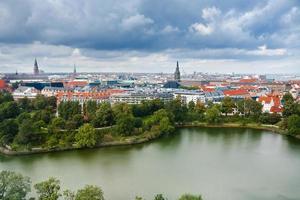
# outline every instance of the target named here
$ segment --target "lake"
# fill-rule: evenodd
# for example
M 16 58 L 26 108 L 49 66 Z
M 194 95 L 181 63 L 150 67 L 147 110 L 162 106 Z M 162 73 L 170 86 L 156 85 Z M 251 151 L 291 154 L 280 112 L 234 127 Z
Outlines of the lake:
M 0 156 L 0 170 L 11 170 L 19 172 L 32 178 L 33 183 L 44 180 L 50 177 L 55 177 L 61 180 L 63 189 L 69 188 L 75 190 L 87 184 L 100 185 L 107 200 L 133 200 L 136 195 L 144 197 L 148 200 L 152 200 L 155 194 L 162 193 L 170 200 L 176 199 L 180 194 L 187 193 L 202 194 L 205 200 L 300 200 L 300 140 L 260 130 L 233 128 L 185 128 L 179 130 L 173 135 L 164 137 L 149 143 L 135 146 L 104 148 L 52 153 L 17 157 Z

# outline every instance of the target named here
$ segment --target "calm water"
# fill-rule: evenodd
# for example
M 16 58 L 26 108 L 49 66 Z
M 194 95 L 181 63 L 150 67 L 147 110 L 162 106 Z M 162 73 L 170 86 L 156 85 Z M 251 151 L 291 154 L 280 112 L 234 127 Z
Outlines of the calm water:
M 17 171 L 31 177 L 34 183 L 46 179 L 51 176 L 59 178 L 63 184 L 63 188 L 77 189 L 87 184 L 95 184 L 101 186 L 104 191 L 107 200 L 133 200 L 136 195 L 144 196 L 149 200 L 153 199 L 154 194 L 163 193 L 171 200 L 185 192 L 202 194 L 206 200 L 300 200 L 300 142 L 294 139 L 264 131 L 243 129 L 200 128 L 198 129 L 180 129 L 177 134 L 146 144 L 133 147 L 124 147 L 53 153 L 40 155 L 17 157 L 0 157 L 0 170 L 8 169 Z

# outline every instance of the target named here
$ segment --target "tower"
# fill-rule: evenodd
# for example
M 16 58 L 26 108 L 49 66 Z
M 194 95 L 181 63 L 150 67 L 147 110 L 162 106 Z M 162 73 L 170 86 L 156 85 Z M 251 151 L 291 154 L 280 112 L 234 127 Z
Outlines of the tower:
M 176 69 L 174 75 L 174 80 L 180 82 L 180 77 L 179 64 L 177 60 L 177 64 Z
M 37 61 L 35 58 L 34 66 L 34 70 L 33 71 L 34 75 L 38 75 L 39 74 L 39 70 Z
M 76 69 L 76 65 L 74 64 L 73 74 L 76 75 L 77 71 Z

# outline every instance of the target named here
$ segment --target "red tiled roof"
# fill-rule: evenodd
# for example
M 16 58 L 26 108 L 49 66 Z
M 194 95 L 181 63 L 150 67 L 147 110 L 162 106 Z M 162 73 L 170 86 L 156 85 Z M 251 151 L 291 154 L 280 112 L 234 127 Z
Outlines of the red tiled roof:
M 105 99 L 109 98 L 112 94 L 120 93 L 124 92 L 124 90 L 110 89 L 106 90 L 105 90 L 98 92 L 73 92 L 69 91 L 65 92 L 58 92 L 56 96 L 59 102 L 63 97 L 69 100 L 70 100 L 74 97 L 82 99 L 90 99 L 94 100 L 101 99 Z
M 245 95 L 249 95 L 249 92 L 246 90 L 242 89 L 238 89 L 236 90 L 227 90 L 223 91 L 224 95 L 229 96 L 234 96 Z
M 6 88 L 6 84 L 4 80 L 0 80 L 0 89 L 5 89 Z
M 271 113 L 278 113 L 282 112 L 283 109 L 279 107 L 275 106 L 272 106 L 270 110 Z
M 254 83 L 258 80 L 256 79 L 240 79 L 240 81 L 238 82 L 245 83 Z
M 281 101 L 279 97 L 280 96 L 274 96 L 268 95 L 270 96 L 263 96 L 259 97 L 258 101 L 261 103 L 269 104 L 273 101 L 275 107 L 280 107 L 281 105 Z

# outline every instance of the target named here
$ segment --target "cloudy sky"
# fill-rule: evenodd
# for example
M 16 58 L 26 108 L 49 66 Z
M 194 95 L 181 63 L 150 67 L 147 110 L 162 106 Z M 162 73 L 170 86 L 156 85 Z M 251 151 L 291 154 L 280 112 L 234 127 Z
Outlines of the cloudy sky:
M 196 72 L 222 72 L 229 73 L 233 72 L 258 73 L 300 73 L 300 0 L 294 0 L 193 0 L 60 0 L 0 0 L 0 72 L 32 72 L 34 58 L 37 58 L 40 66 L 45 72 L 71 72 L 75 63 L 79 72 L 173 72 L 177 59 L 180 63 L 182 71 L 186 73 Z

